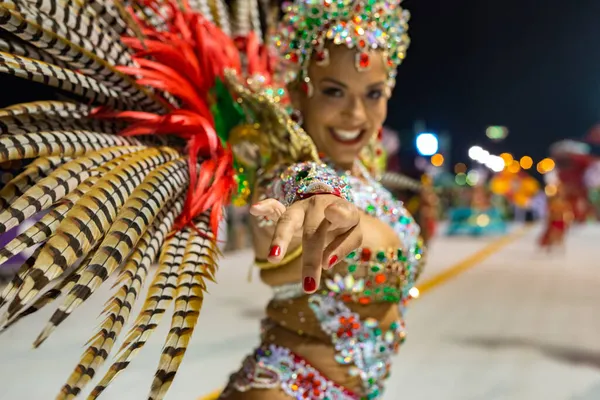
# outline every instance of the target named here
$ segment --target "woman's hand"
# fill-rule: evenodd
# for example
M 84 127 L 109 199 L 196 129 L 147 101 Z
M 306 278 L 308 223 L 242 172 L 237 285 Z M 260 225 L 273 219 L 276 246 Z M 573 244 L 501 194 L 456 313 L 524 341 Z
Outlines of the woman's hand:
M 359 226 L 360 218 L 360 211 L 351 203 L 334 195 L 321 194 L 296 202 L 286 209 L 285 205 L 274 199 L 266 199 L 250 207 L 250 213 L 256 217 L 267 218 L 276 222 L 275 232 L 272 239 L 268 261 L 277 264 L 285 255 L 294 236 L 301 235 L 303 248 L 302 259 L 302 281 L 305 292 L 310 293 L 316 291 L 321 274 L 321 268 L 329 269 L 353 250 L 361 246 L 362 242 L 362 233 Z

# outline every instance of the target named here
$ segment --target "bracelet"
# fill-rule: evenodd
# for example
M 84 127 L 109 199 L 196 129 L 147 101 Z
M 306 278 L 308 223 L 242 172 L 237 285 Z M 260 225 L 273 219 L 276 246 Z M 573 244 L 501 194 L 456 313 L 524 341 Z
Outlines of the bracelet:
M 281 176 L 280 184 L 280 188 L 276 188 L 275 191 L 281 193 L 280 199 L 285 206 L 288 207 L 297 201 L 302 200 L 317 194 L 329 194 L 337 196 L 351 202 L 353 201 L 349 185 L 346 179 L 337 175 L 335 171 L 326 165 L 313 162 L 307 162 L 294 165 L 285 170 Z

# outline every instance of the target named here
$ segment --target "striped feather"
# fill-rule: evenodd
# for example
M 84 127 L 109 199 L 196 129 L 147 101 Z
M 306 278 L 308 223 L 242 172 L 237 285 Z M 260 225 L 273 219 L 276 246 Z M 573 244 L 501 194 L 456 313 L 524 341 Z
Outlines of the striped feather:
M 47 118 L 45 119 L 40 119 L 34 122 L 18 125 L 4 126 L 0 125 L 0 134 L 19 134 L 34 133 L 48 131 L 60 131 L 81 130 L 107 134 L 117 134 L 128 125 L 122 121 L 115 121 L 92 118 Z
M 134 79 L 120 72 L 112 65 L 106 61 L 108 56 L 99 48 L 94 46 L 85 38 L 73 31 L 63 30 L 57 22 L 49 18 L 38 10 L 20 2 L 12 5 L 12 9 L 0 4 L 0 26 L 15 35 L 37 47 L 51 54 L 69 65 L 71 69 L 76 69 L 96 81 L 97 85 L 112 90 L 133 109 L 142 109 L 153 112 L 164 111 L 164 106 L 152 95 L 150 91 L 137 84 Z M 47 68 L 45 72 L 51 72 Z
M 53 301 L 74 286 L 89 258 L 93 254 L 93 250 L 74 268 L 59 279 L 53 287 L 45 292 L 38 298 L 35 301 L 28 304 L 21 304 L 20 307 L 9 309 L 2 321 L 6 321 L 0 330 L 4 330 L 26 316 L 42 308 Z M 19 271 L 19 275 L 26 275 L 26 270 Z M 34 263 L 29 263 L 27 266 L 29 271 Z M 39 246 L 35 251 L 41 251 L 43 246 Z M 27 307 L 22 313 L 21 310 L 25 307 Z M 38 252 L 35 258 L 37 258 Z M 22 285 L 23 280 L 21 280 Z
M 205 213 L 195 227 L 204 235 L 193 232 L 187 246 L 178 274 L 174 313 L 173 313 L 170 330 L 164 345 L 158 368 L 153 382 L 149 399 L 156 400 L 162 400 L 171 385 L 183 358 L 197 322 L 203 302 L 206 285 L 205 279 L 211 280 L 216 263 L 216 243 L 210 232 L 210 213 Z
M 111 108 L 120 109 L 136 109 L 131 100 L 120 95 L 118 91 L 109 88 L 92 78 L 80 73 L 32 59 L 27 58 L 3 52 L 0 52 L 0 72 L 46 85 L 83 98 L 97 105 L 103 105 Z M 0 6 L 0 23 L 2 20 L 2 13 L 3 9 Z
M 190 233 L 189 228 L 176 232 L 174 236 L 168 239 L 162 248 L 159 265 L 141 311 L 134 325 L 129 331 L 120 351 L 118 358 L 112 365 L 101 381 L 90 394 L 89 399 L 96 399 L 115 378 L 121 372 L 126 369 L 132 359 L 144 345 L 156 327 L 160 322 L 165 311 L 172 301 L 175 293 L 178 272 L 188 241 Z
M 141 33 L 139 28 L 131 18 L 125 8 L 121 3 L 121 0 L 81 0 L 82 4 L 95 10 L 98 16 L 104 20 L 118 35 L 136 36 L 141 37 Z
M 66 215 L 84 194 L 86 193 L 100 180 L 101 176 L 115 168 L 132 157 L 136 153 L 126 153 L 97 168 L 96 174 L 92 176 L 82 183 L 74 190 L 67 195 L 60 203 L 31 227 L 11 241 L 2 249 L 0 249 L 0 265 L 25 248 L 43 242 L 52 235 L 53 235 Z M 21 286 L 24 279 L 33 270 L 29 269 L 24 271 L 19 271 L 10 284 L 6 286 L 0 297 L 0 306 L 5 303 L 6 299 L 13 298 L 18 290 Z M 28 304 L 22 303 L 15 303 L 9 313 L 15 313 Z
M 180 198 L 163 208 L 153 224 L 140 239 L 134 251 L 128 260 L 114 286 L 119 286 L 118 290 L 108 302 L 103 313 L 107 314 L 99 330 L 88 342 L 89 346 L 82 356 L 77 366 L 61 391 L 62 395 L 67 395 L 83 388 L 94 376 L 98 368 L 105 362 L 115 343 L 116 339 L 127 322 L 133 305 L 145 282 L 149 268 L 154 261 L 159 250 L 162 245 L 167 234 L 173 227 L 176 216 L 181 212 L 184 198 Z
M 86 156 L 75 159 L 59 167 L 27 191 L 20 197 L 11 203 L 6 210 L 0 212 L 0 234 L 16 226 L 35 214 L 46 209 L 72 191 L 81 183 L 94 174 L 100 173 L 94 168 L 124 154 L 140 150 L 142 147 L 122 146 L 120 147 L 113 147 L 92 152 Z
M 41 51 L 34 46 L 12 35 L 5 32 L 4 33 L 0 32 L 0 51 L 1 51 L 24 57 L 38 60 L 46 63 L 55 65 L 64 68 L 68 68 L 67 64 L 48 53 Z
M 147 176 L 146 180 L 132 193 L 123 206 L 100 246 L 74 288 L 70 292 L 65 301 L 54 314 L 47 326 L 36 340 L 33 346 L 38 347 L 57 326 L 61 324 L 74 310 L 91 296 L 95 291 L 128 257 L 137 244 L 141 236 L 152 223 L 162 208 L 169 200 L 183 191 L 185 185 L 188 181 L 187 170 L 185 162 L 181 160 L 171 162 L 155 170 Z
M 42 249 L 42 245 L 41 247 L 36 248 L 32 254 L 21 266 L 13 278 L 11 284 L 20 286 L 23 284 L 23 280 L 21 278 L 24 274 L 32 268 L 38 256 Z M 5 288 L 4 292 L 11 294 L 10 285 Z M 0 327 L 7 319 L 0 317 Z M 4 298 L 0 302 L 0 308 L 5 304 L 5 301 L 2 301 Z
M 101 179 L 101 175 L 105 174 L 114 168 L 118 167 L 120 163 L 124 162 L 136 153 L 131 152 L 122 155 L 110 161 L 95 169 L 90 177 L 79 185 L 67 195 L 51 210 L 32 226 L 8 243 L 4 248 L 0 249 L 0 265 L 21 251 L 36 244 L 44 241 L 54 233 L 68 212 L 79 200 L 88 191 Z M 1 304 L 4 297 L 0 297 L 0 304 Z
M 136 139 L 81 130 L 74 130 L 72 131 L 55 131 L 43 132 L 5 136 L 0 136 L 0 162 L 45 156 L 52 156 L 71 157 L 80 156 L 87 152 L 103 148 L 130 145 L 137 146 L 141 143 Z
M 120 41 L 120 37 L 111 29 L 106 24 L 103 19 L 97 17 L 95 13 L 91 13 L 80 7 L 77 2 L 73 1 L 57 0 L 26 0 L 30 8 L 38 10 L 42 13 L 44 18 L 49 18 L 55 21 L 60 33 L 67 31 L 71 31 L 76 33 L 83 39 L 82 43 L 88 51 L 94 52 L 106 61 L 113 65 L 134 65 L 128 50 L 126 46 Z
M 7 322 L 0 328 L 0 332 L 7 329 L 25 317 L 32 314 L 51 303 L 73 287 L 78 279 L 83 268 L 83 267 L 79 268 L 76 268 L 69 274 L 65 277 L 57 281 L 54 287 L 45 292 L 22 312 L 16 315 L 12 314 L 7 317 Z M 35 260 L 33 260 L 30 266 L 32 266 Z
M 67 101 L 35 101 L 33 102 L 23 103 L 17 104 L 0 109 L 0 120 L 8 124 L 29 123 L 42 119 L 52 117 L 75 118 L 81 118 L 90 114 L 92 108 L 86 104 Z M 16 120 L 9 119 L 4 120 L 11 117 L 16 118 Z M 27 118 L 23 121 L 18 117 Z
M 28 302 L 53 279 L 57 277 L 76 262 L 82 255 L 87 253 L 98 243 L 112 223 L 118 211 L 134 189 L 149 172 L 153 168 L 177 157 L 178 153 L 166 148 L 162 150 L 149 149 L 137 153 L 127 162 L 102 177 L 92 190 L 88 191 L 70 211 L 61 223 L 56 232 L 48 241 L 39 256 L 37 261 L 14 298 L 6 300 L 12 302 L 10 307 L 16 307 Z
M 69 158 L 55 157 L 40 157 L 32 161 L 25 169 L 25 170 L 10 181 L 0 190 L 0 211 L 4 210 L 12 202 L 19 197 L 23 195 L 26 190 L 35 185 L 37 181 L 46 177 L 49 173 L 62 164 L 69 161 Z

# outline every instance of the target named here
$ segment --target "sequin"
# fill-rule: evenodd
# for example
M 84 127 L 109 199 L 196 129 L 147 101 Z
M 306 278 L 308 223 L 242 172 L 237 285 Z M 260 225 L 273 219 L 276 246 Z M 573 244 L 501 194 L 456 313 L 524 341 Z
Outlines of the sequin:
M 397 350 L 405 336 L 403 324 L 399 321 L 393 323 L 384 331 L 375 318 L 368 318 L 361 320 L 358 314 L 354 313 L 341 302 L 330 297 L 314 294 L 309 297 L 309 304 L 319 321 L 324 332 L 330 335 L 333 344 L 336 350 L 335 360 L 342 365 L 353 365 L 349 374 L 360 377 L 367 399 L 378 399 L 383 392 L 383 380 L 388 377 L 391 364 L 391 357 Z

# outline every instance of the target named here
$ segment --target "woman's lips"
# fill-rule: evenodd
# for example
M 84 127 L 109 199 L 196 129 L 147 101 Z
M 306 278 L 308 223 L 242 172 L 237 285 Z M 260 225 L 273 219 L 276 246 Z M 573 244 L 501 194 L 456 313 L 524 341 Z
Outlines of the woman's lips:
M 337 142 L 342 143 L 347 145 L 356 144 L 360 142 L 365 132 L 365 129 L 358 129 L 348 130 L 329 128 L 331 135 Z

